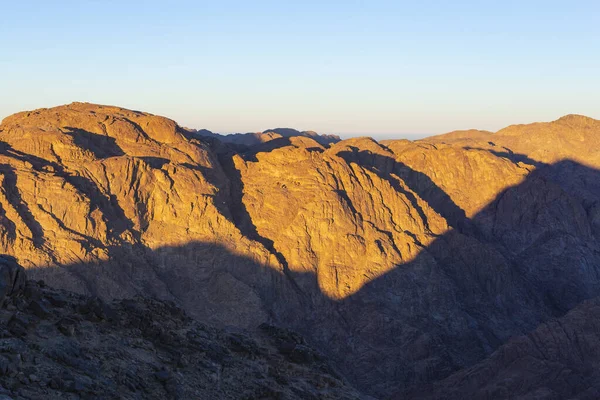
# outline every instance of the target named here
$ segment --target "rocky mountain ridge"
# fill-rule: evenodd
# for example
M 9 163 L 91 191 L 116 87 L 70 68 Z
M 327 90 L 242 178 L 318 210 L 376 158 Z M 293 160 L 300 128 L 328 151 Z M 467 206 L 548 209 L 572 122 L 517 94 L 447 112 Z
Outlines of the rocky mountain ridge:
M 600 250 L 597 237 L 600 220 L 599 156 L 595 145 L 600 133 L 599 121 L 572 115 L 550 123 L 515 126 L 495 133 L 477 132 L 455 134 L 412 142 L 403 140 L 377 142 L 369 138 L 357 138 L 324 145 L 305 135 L 281 137 L 241 149 L 210 137 L 202 137 L 165 118 L 114 107 L 76 103 L 65 106 L 20 113 L 5 119 L 0 126 L 0 174 L 0 252 L 16 257 L 32 276 L 54 286 L 108 299 L 132 297 L 141 292 L 178 303 L 196 319 L 221 326 L 234 325 L 253 330 L 266 321 L 299 331 L 310 344 L 322 350 L 357 388 L 376 397 L 409 396 L 485 360 L 511 338 L 531 332 L 540 324 L 565 314 L 583 301 L 600 295 Z

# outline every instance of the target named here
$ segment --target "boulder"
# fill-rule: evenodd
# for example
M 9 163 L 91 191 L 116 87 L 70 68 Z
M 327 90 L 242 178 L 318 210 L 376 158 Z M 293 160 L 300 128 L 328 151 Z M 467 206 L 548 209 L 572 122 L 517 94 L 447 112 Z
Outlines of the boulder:
M 12 256 L 0 255 L 0 305 L 4 304 L 4 301 L 7 296 L 13 295 L 21 291 L 25 287 L 26 275 L 23 266 L 22 268 Z

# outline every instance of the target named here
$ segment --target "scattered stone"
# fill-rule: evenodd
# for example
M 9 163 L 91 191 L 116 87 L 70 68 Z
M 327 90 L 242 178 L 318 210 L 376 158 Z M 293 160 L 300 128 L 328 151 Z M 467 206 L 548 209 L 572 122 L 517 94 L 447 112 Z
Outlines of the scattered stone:
M 29 329 L 34 323 L 34 317 L 25 314 L 19 311 L 16 311 L 9 320 L 7 325 L 9 332 L 16 336 L 21 337 L 27 335 Z
M 89 320 L 93 322 L 97 322 L 103 320 L 107 320 L 114 319 L 115 314 L 111 307 L 99 298 L 97 297 L 91 298 L 84 304 L 79 307 L 78 311 L 82 314 Z
M 47 295 L 47 299 L 52 306 L 57 307 L 63 307 L 67 304 L 67 300 L 66 297 L 59 293 L 54 293 L 48 296 Z
M 51 314 L 51 313 L 48 309 L 43 303 L 42 301 L 38 300 L 32 300 L 29 305 L 29 309 L 33 312 L 33 314 L 39 318 L 44 319 L 48 318 Z
M 27 299 L 32 300 L 38 300 L 42 297 L 41 291 L 37 287 L 32 284 L 27 284 L 23 290 L 23 294 Z
M 335 379 L 311 361 L 316 353 L 300 343 L 305 341 L 289 332 L 279 336 L 296 338 L 291 353 L 283 358 L 275 349 L 272 337 L 267 341 L 242 330 L 225 331 L 199 324 L 188 317 L 172 303 L 141 297 L 108 304 L 99 299 L 71 294 L 29 281 L 23 290 L 7 295 L 6 304 L 20 304 L 21 311 L 12 312 L 0 308 L 0 319 L 6 320 L 6 331 L 0 331 L 0 388 L 6 388 L 6 395 L 29 399 L 46 398 L 76 398 L 186 399 L 193 398 L 300 399 L 299 393 L 311 393 L 313 386 L 326 387 L 318 382 Z M 340 384 L 332 395 L 330 388 L 319 393 L 330 399 L 358 399 L 362 396 L 349 386 Z M 271 364 L 277 365 L 277 374 L 268 373 Z
M 72 336 L 75 334 L 75 330 L 78 323 L 77 321 L 71 318 L 65 317 L 66 318 L 61 318 L 56 324 L 56 325 L 58 329 L 63 335 L 68 336 Z
M 256 343 L 254 343 L 248 338 L 242 335 L 238 334 L 231 334 L 227 336 L 228 346 L 233 352 L 240 353 L 244 354 L 248 356 L 252 356 L 256 354 L 258 350 Z
M 311 363 L 320 360 L 321 357 L 312 349 L 307 346 L 303 345 L 296 345 L 292 351 L 288 354 L 288 358 L 293 362 L 298 363 Z

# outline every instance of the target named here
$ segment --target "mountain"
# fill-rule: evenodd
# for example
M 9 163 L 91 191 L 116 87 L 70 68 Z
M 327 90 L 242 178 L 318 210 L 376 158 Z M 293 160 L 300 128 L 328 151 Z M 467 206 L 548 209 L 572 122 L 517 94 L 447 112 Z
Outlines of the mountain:
M 194 130 L 188 129 L 192 134 L 217 139 L 228 144 L 240 146 L 242 149 L 248 147 L 254 146 L 258 144 L 265 143 L 275 139 L 297 137 L 308 137 L 313 139 L 324 146 L 341 141 L 340 136 L 328 134 L 319 134 L 313 131 L 300 131 L 289 128 L 277 128 L 255 133 L 243 133 L 229 134 L 225 135 L 212 132 L 204 129 L 200 130 Z
M 0 126 L 0 252 L 15 257 L 33 279 L 42 279 L 50 286 L 110 300 L 144 294 L 176 303 L 197 320 L 219 327 L 234 326 L 252 331 L 265 322 L 298 332 L 310 345 L 320 350 L 359 391 L 380 398 L 417 398 L 451 389 L 444 383 L 484 363 L 501 372 L 506 366 L 492 360 L 509 342 L 569 312 L 584 301 L 600 296 L 600 187 L 598 178 L 600 122 L 583 116 L 566 116 L 554 122 L 512 126 L 495 133 L 468 131 L 416 141 L 357 138 L 322 144 L 311 134 L 295 135 L 286 130 L 274 130 L 269 140 L 233 145 L 223 138 L 181 128 L 172 120 L 141 112 L 83 103 L 19 113 L 5 119 Z M 552 373 L 540 372 L 539 381 L 549 380 Z

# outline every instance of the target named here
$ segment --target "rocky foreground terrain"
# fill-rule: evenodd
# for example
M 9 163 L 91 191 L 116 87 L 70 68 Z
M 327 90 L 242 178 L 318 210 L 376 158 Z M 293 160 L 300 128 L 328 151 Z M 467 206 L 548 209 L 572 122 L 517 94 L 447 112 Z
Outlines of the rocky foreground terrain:
M 231 140 L 209 132 L 185 129 L 166 118 L 115 107 L 76 103 L 65 106 L 19 113 L 5 119 L 0 126 L 0 253 L 15 257 L 32 279 L 45 281 L 48 286 L 109 300 L 132 298 L 141 294 L 176 303 L 196 320 L 214 327 L 234 326 L 255 333 L 264 322 L 300 333 L 312 347 L 318 349 L 358 391 L 379 398 L 422 398 L 427 395 L 444 397 L 514 398 L 513 393 L 546 399 L 593 395 L 595 352 L 581 360 L 553 354 L 553 347 L 575 348 L 583 341 L 595 349 L 596 329 L 576 316 L 597 311 L 585 301 L 600 296 L 600 151 L 600 121 L 572 114 L 552 122 L 510 126 L 497 132 L 461 131 L 417 141 L 323 138 L 313 133 L 281 129 Z M 556 376 L 575 381 L 569 393 L 552 382 L 562 382 Z M 521 385 L 513 373 L 526 370 L 532 376 Z M 541 353 L 529 357 L 535 345 Z
M 261 325 L 255 335 L 233 328 L 225 330 L 207 326 L 190 319 L 185 312 L 172 303 L 141 297 L 106 303 L 96 297 L 88 297 L 47 287 L 43 282 L 27 281 L 23 269 L 10 259 L 0 258 L 0 273 L 3 283 L 0 314 L 0 399 L 297 399 L 358 399 L 363 397 L 344 382 L 319 352 L 307 346 L 303 338 L 292 332 L 267 324 Z

